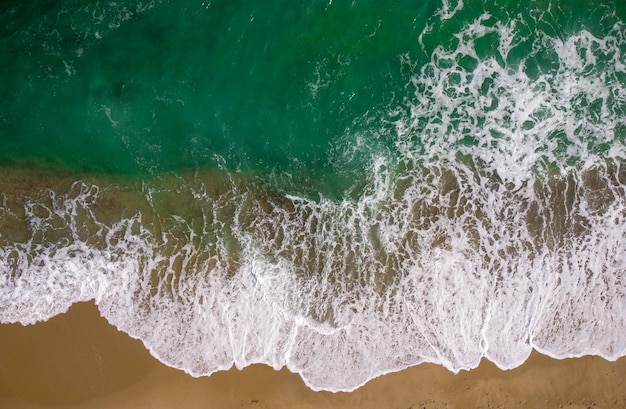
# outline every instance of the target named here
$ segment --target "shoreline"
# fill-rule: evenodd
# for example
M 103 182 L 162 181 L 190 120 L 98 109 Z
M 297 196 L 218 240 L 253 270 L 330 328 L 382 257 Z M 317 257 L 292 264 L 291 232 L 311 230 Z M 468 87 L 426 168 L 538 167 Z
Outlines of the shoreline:
M 68 408 L 85 409 L 108 408 L 230 408 L 238 407 L 261 408 L 454 408 L 490 407 L 519 408 L 525 407 L 614 408 L 626 406 L 626 356 L 612 363 L 596 356 L 558 360 L 533 352 L 527 361 L 518 368 L 503 371 L 484 358 L 476 369 L 455 374 L 436 364 L 422 364 L 373 379 L 354 392 L 315 392 L 306 387 L 300 377 L 284 368 L 278 372 L 265 365 L 253 365 L 240 371 L 234 368 L 216 373 L 209 377 L 195 378 L 161 363 L 151 356 L 141 342 L 119 331 L 102 318 L 93 302 L 74 304 L 68 312 L 36 325 L 0 324 L 0 406 L 19 409 Z

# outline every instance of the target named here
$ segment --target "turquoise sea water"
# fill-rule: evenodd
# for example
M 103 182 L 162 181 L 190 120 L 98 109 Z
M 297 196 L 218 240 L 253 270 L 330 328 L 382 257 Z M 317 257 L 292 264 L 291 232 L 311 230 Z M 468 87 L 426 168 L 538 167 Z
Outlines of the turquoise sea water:
M 161 361 L 195 375 L 260 362 L 296 371 L 313 389 L 352 390 L 377 375 L 427 361 L 439 363 L 454 371 L 475 367 L 482 356 L 507 369 L 521 364 L 533 348 L 556 357 L 596 354 L 612 359 L 626 354 L 626 167 L 626 8 L 619 2 L 405 1 L 277 1 L 117 2 L 65 1 L 3 2 L 0 6 L 0 101 L 0 321 L 31 323 L 58 314 L 77 301 L 95 299 L 106 319 L 144 342 Z
M 31 6 L 7 6 L 3 16 L 8 25 L 1 50 L 6 59 L 3 70 L 3 162 L 25 161 L 63 166 L 71 169 L 129 174 L 166 172 L 183 168 L 216 167 L 313 178 L 354 178 L 363 164 L 344 157 L 343 151 L 352 133 L 377 131 L 390 103 L 403 97 L 406 79 L 402 72 L 401 56 L 408 53 L 424 56 L 416 40 L 437 5 L 428 3 L 415 9 L 410 3 L 393 5 L 369 4 L 283 4 L 191 3 L 184 6 L 155 2 L 144 5 L 83 1 Z M 367 149 L 381 149 L 387 143 L 383 140 L 371 142 L 382 146 Z

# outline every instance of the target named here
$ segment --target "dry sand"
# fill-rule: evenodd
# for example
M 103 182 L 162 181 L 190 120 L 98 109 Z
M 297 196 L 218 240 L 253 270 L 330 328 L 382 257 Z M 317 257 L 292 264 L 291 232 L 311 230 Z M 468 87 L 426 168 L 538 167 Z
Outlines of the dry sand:
M 197 379 L 162 364 L 150 356 L 141 343 L 118 331 L 104 320 L 92 302 L 74 305 L 67 313 L 40 324 L 24 327 L 18 324 L 0 325 L 0 408 L 225 408 L 484 408 L 626 408 L 626 359 L 610 362 L 597 357 L 586 357 L 559 361 L 534 353 L 523 366 L 511 371 L 501 371 L 485 360 L 477 369 L 455 375 L 437 365 L 425 364 L 378 378 L 352 393 L 313 392 L 305 386 L 299 376 L 286 370 L 276 371 L 262 365 L 255 365 L 240 371 L 236 369 Z

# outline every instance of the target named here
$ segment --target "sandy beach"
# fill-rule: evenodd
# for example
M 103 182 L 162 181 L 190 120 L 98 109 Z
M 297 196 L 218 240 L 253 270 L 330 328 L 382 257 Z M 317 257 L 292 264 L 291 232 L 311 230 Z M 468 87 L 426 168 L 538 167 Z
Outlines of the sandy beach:
M 231 408 L 554 408 L 626 408 L 626 359 L 610 362 L 598 357 L 556 360 L 534 353 L 524 365 L 514 370 L 502 371 L 489 362 L 483 361 L 477 369 L 454 374 L 437 365 L 425 364 L 375 379 L 353 393 L 313 392 L 305 386 L 299 376 L 284 369 L 278 372 L 264 365 L 254 365 L 241 371 L 234 369 L 203 378 L 194 378 L 181 371 L 167 367 L 152 357 L 140 342 L 119 331 L 100 316 L 97 307 L 92 303 L 75 304 L 66 314 L 52 318 L 47 322 L 25 327 L 18 324 L 0 324 L 0 408 L 7 408 Z

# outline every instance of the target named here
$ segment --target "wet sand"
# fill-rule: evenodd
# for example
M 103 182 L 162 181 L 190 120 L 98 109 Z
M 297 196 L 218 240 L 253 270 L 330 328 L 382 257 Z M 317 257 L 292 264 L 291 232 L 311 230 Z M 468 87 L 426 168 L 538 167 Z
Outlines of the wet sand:
M 486 360 L 477 369 L 455 375 L 437 365 L 425 364 L 375 379 L 353 393 L 313 392 L 305 386 L 299 376 L 286 370 L 276 371 L 267 366 L 255 365 L 241 371 L 234 369 L 197 379 L 162 364 L 150 356 L 141 343 L 120 332 L 104 320 L 93 303 L 82 303 L 73 306 L 68 312 L 43 323 L 24 327 L 18 324 L 0 324 L 0 408 L 243 408 L 559 408 L 626 408 L 626 359 L 610 362 L 598 357 L 556 360 L 534 353 L 525 364 L 514 370 L 502 371 Z

